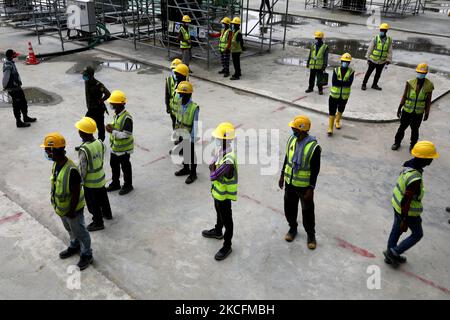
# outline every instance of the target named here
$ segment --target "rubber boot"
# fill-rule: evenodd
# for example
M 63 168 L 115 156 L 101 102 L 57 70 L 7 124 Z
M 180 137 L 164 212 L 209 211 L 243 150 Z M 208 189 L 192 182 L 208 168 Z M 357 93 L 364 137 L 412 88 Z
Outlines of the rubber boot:
M 335 116 L 329 116 L 329 123 L 328 130 L 327 132 L 330 137 L 333 133 L 333 130 L 335 118 Z
M 336 129 L 341 129 L 341 125 L 340 122 L 342 115 L 342 113 L 338 112 L 336 114 L 335 125 Z

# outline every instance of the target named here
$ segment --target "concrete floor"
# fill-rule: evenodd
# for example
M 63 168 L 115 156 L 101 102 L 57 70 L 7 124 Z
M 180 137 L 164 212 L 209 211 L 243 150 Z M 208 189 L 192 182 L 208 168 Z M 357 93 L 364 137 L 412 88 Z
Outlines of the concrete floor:
M 39 122 L 24 130 L 15 129 L 11 109 L 0 108 L 4 120 L 0 124 L 4 144 L 0 159 L 0 186 L 7 197 L 1 196 L 0 236 L 1 262 L 0 272 L 7 275 L 0 288 L 0 298 L 10 299 L 39 297 L 44 299 L 59 298 L 215 299 L 450 299 L 449 253 L 450 227 L 444 207 L 448 205 L 448 193 L 450 142 L 448 95 L 434 103 L 430 119 L 421 126 L 421 138 L 434 141 L 442 156 L 425 170 L 424 228 L 425 236 L 421 242 L 407 253 L 408 263 L 396 271 L 384 264 L 382 256 L 393 219 L 390 197 L 397 176 L 404 161 L 408 160 L 407 141 L 398 153 L 390 150 L 398 123 L 380 124 L 343 121 L 343 129 L 330 138 L 326 136 L 327 117 L 319 113 L 288 106 L 274 100 L 211 82 L 216 69 L 205 75 L 200 64 L 193 63 L 194 100 L 201 106 L 200 117 L 204 134 L 197 146 L 200 155 L 210 138 L 210 130 L 223 121 L 230 121 L 244 131 L 267 129 L 279 130 L 279 140 L 273 142 L 276 174 L 262 175 L 267 155 L 260 151 L 258 164 L 240 164 L 239 200 L 233 206 L 235 226 L 233 252 L 226 261 L 217 262 L 212 258 L 222 243 L 201 237 L 201 230 L 212 227 L 215 221 L 215 214 L 210 194 L 207 163 L 198 167 L 199 180 L 187 187 L 182 179 L 173 176 L 178 167 L 169 156 L 170 120 L 163 110 L 163 89 L 166 73 L 154 67 L 127 73 L 104 67 L 96 75 L 110 89 L 122 89 L 128 96 L 128 108 L 135 118 L 136 150 L 132 157 L 135 190 L 127 196 L 109 195 L 115 220 L 106 222 L 106 230 L 92 234 L 95 265 L 87 271 L 81 290 L 89 289 L 89 296 L 66 290 L 67 267 L 77 261 L 57 261 L 57 251 L 64 249 L 67 235 L 49 203 L 49 176 L 51 167 L 39 146 L 46 133 L 59 129 L 68 141 L 68 156 L 76 160 L 74 148 L 80 141 L 73 124 L 85 113 L 84 86 L 80 75 L 65 73 L 79 62 L 98 60 L 123 60 L 110 54 L 94 51 L 86 53 L 53 59 L 35 66 L 18 65 L 25 87 L 39 87 L 63 97 L 63 102 L 53 106 L 31 106 L 30 112 Z M 276 187 L 285 143 L 290 133 L 287 123 L 297 114 L 307 114 L 312 120 L 311 134 L 317 137 L 323 149 L 322 167 L 315 195 L 318 249 L 314 252 L 306 249 L 306 237 L 302 229 L 294 243 L 284 242 L 284 235 L 288 228 L 283 213 L 283 192 Z M 368 290 L 367 283 L 369 266 L 378 266 L 381 271 L 381 290 Z M 135 55 L 152 63 L 168 65 L 163 54 L 145 55 L 138 50 Z M 251 79 L 255 84 L 280 81 L 277 75 L 254 74 Z M 1 35 L 2 47 L 24 39 L 23 33 L 11 34 Z M 112 51 L 125 50 L 107 45 L 99 48 Z M 54 49 L 55 43 L 48 39 L 48 48 Z M 278 94 L 276 85 L 268 94 Z M 391 98 L 380 95 L 383 104 Z M 111 169 L 106 165 L 107 178 Z

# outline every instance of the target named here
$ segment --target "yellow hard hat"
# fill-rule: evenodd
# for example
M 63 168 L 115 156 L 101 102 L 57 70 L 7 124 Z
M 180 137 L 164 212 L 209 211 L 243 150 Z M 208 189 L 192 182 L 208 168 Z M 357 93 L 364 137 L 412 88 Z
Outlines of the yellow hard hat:
M 183 81 L 179 83 L 176 89 L 177 94 L 178 93 L 182 93 L 191 94 L 193 93 L 193 87 L 191 83 L 187 81 Z
M 127 100 L 124 92 L 120 90 L 115 90 L 113 91 L 112 92 L 110 97 L 109 97 L 107 101 L 108 103 L 121 104 L 125 104 Z
M 188 15 L 184 15 L 182 19 L 182 22 L 190 23 L 191 21 L 191 19 Z
M 171 69 L 175 69 L 177 65 L 181 64 L 182 62 L 183 61 L 178 58 L 175 58 L 171 63 L 170 67 Z
M 180 63 L 175 67 L 174 72 L 176 72 L 186 77 L 188 76 L 189 72 L 189 68 L 186 64 Z
M 241 19 L 238 17 L 234 17 L 232 21 L 230 22 L 233 24 L 235 24 L 240 25 L 241 23 Z
M 224 122 L 220 124 L 216 127 L 216 129 L 212 132 L 212 136 L 218 139 L 221 139 L 230 140 L 235 138 L 235 130 L 234 126 L 230 123 L 228 122 Z
M 64 137 L 58 132 L 53 132 L 48 134 L 47 134 L 44 139 L 44 143 L 39 147 L 43 148 L 62 148 L 66 146 L 66 142 Z
M 81 131 L 84 132 L 88 134 L 92 134 L 96 132 L 97 128 L 97 126 L 95 120 L 89 117 L 83 117 L 80 121 L 76 122 L 75 127 Z
M 422 63 L 418 64 L 416 68 L 416 72 L 424 74 L 428 73 L 428 65 L 425 63 Z
M 230 24 L 231 23 L 231 19 L 228 17 L 224 17 L 221 21 L 221 23 Z
M 341 57 L 341 61 L 345 61 L 350 62 L 352 60 L 352 56 L 348 53 L 344 53 Z
M 298 115 L 300 116 L 296 116 L 289 124 L 290 127 L 297 129 L 301 131 L 309 131 L 311 126 L 311 122 L 309 118 L 308 117 L 303 115 Z
M 411 151 L 411 153 L 414 157 L 426 159 L 434 159 L 439 158 L 439 154 L 436 150 L 435 146 L 432 142 L 428 141 L 420 141 L 416 143 Z
M 390 27 L 388 23 L 381 23 L 379 29 L 382 30 L 388 30 Z
M 321 31 L 316 31 L 314 34 L 314 38 L 318 38 L 323 39 L 324 35 L 325 34 Z

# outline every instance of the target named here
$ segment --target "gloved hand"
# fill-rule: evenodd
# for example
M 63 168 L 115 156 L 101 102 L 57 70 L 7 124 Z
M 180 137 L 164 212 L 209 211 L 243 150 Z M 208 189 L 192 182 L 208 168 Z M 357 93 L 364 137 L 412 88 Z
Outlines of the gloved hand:
M 284 185 L 284 175 L 281 175 L 279 180 L 278 185 L 280 189 L 283 189 Z
M 423 121 L 427 121 L 428 117 L 429 117 L 429 113 L 425 113 L 423 120 Z
M 400 226 L 400 231 L 403 232 L 407 232 L 408 228 L 408 226 L 406 218 L 405 218 L 403 219 L 402 220 Z
M 397 117 L 400 118 L 401 118 L 402 108 L 402 106 L 400 105 L 397 111 Z

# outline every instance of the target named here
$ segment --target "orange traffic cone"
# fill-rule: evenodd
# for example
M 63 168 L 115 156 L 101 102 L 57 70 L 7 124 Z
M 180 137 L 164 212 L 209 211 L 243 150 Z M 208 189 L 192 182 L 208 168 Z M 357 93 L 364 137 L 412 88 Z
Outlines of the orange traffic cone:
M 26 64 L 33 65 L 39 64 L 39 62 L 36 58 L 35 54 L 32 47 L 31 42 L 28 42 L 29 46 L 29 53 L 26 59 Z

